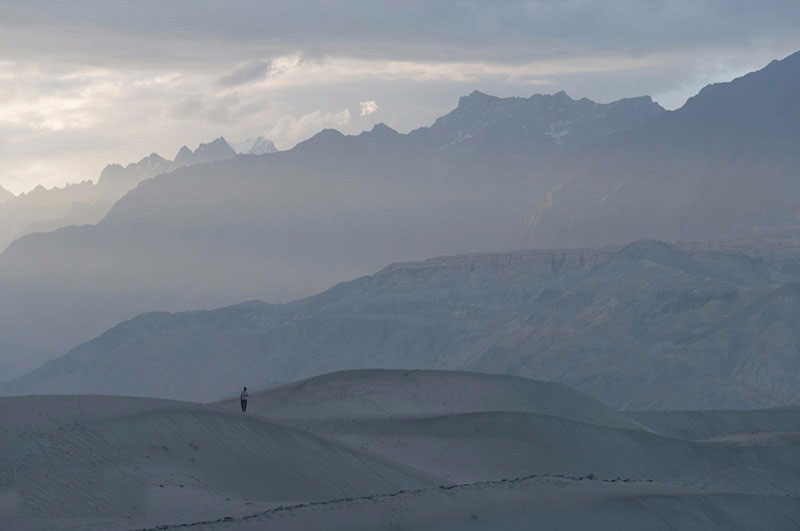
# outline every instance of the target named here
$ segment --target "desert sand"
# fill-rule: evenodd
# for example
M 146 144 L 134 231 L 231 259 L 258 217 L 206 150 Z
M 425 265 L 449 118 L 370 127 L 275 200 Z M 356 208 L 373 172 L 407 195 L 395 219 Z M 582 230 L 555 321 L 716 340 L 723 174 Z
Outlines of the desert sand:
M 553 529 L 612 528 L 623 529 L 797 529 L 800 525 L 800 408 L 753 411 L 618 412 L 563 385 L 515 377 L 444 371 L 361 370 L 340 372 L 251 393 L 247 414 L 239 410 L 238 398 L 210 404 L 109 396 L 25 396 L 0 399 L 0 529 L 163 529 L 191 527 L 201 529 Z

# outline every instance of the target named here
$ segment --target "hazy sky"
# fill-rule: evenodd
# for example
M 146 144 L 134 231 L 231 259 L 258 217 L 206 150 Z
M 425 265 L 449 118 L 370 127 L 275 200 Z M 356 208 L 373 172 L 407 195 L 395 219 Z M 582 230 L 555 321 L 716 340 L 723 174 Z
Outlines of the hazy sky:
M 603 102 L 647 93 L 667 108 L 676 108 L 705 84 L 741 75 L 800 49 L 800 3 L 796 0 L 653 0 L 413 1 L 214 1 L 0 1 L 0 185 L 18 194 L 40 183 L 48 187 L 95 178 L 107 162 L 133 162 L 154 151 L 171 159 L 182 144 L 195 145 L 222 135 L 233 141 L 263 134 L 285 149 L 327 126 L 354 133 L 381 121 L 403 132 L 429 123 L 455 106 L 459 97 L 476 89 L 501 96 L 566 91 L 573 97 L 587 97 Z

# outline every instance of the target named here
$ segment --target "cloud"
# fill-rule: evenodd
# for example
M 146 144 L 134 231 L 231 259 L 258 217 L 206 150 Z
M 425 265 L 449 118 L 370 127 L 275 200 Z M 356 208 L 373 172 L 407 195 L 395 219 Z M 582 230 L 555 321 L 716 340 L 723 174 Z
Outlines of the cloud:
M 219 0 L 197 2 L 148 0 L 120 3 L 109 10 L 101 0 L 26 3 L 0 1 L 0 50 L 11 50 L 12 55 L 35 53 L 117 64 L 123 62 L 221 66 L 300 51 L 307 56 L 338 56 L 419 61 L 481 61 L 516 63 L 565 55 L 642 54 L 703 48 L 739 48 L 797 42 L 800 19 L 800 4 L 795 0 L 602 0 L 446 0 L 397 2 L 309 0 L 282 3 L 244 0 L 232 4 Z
M 378 104 L 373 100 L 369 100 L 365 101 L 360 101 L 360 116 L 366 116 L 370 115 L 374 113 L 378 110 Z
M 299 57 L 298 64 L 311 64 L 319 66 L 323 65 L 327 62 L 328 58 L 322 51 L 318 50 L 305 50 L 300 52 Z
M 66 74 L 45 72 L 36 67 L 25 67 L 6 62 L 5 71 L 0 78 L 0 92 L 4 96 L 0 104 L 0 126 L 15 126 L 19 132 L 76 130 L 89 128 L 97 123 L 99 118 L 93 110 L 96 105 L 97 98 L 118 93 L 120 88 L 117 80 L 100 71 L 79 71 Z
M 261 60 L 247 64 L 218 79 L 218 84 L 225 87 L 232 87 L 245 84 L 263 80 L 274 70 L 272 61 Z
M 381 119 L 400 131 L 425 125 L 452 109 L 459 97 L 475 89 L 501 96 L 529 96 L 532 92 L 566 90 L 570 95 L 604 101 L 647 94 L 673 109 L 707 83 L 726 80 L 796 51 L 800 37 L 800 3 L 795 0 L 487 0 L 410 0 L 403 2 L 300 0 L 295 2 L 146 0 L 119 3 L 109 10 L 103 0 L 23 2 L 0 0 L 0 182 L 21 191 L 46 178 L 51 185 L 95 177 L 107 162 L 131 162 L 155 150 L 168 157 L 183 144 L 195 145 L 216 137 L 247 138 L 267 132 L 282 149 L 329 126 L 353 134 L 361 124 L 343 107 L 365 93 L 372 98 L 351 111 L 367 117 L 378 108 L 376 101 L 393 103 L 380 109 Z

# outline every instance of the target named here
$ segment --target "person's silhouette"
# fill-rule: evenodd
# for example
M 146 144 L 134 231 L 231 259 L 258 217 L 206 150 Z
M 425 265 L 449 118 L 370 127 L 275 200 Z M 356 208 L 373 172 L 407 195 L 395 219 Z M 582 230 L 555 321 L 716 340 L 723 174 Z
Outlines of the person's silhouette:
M 246 412 L 247 406 L 248 396 L 247 387 L 244 387 L 242 393 L 241 391 L 240 396 L 241 406 L 242 412 Z

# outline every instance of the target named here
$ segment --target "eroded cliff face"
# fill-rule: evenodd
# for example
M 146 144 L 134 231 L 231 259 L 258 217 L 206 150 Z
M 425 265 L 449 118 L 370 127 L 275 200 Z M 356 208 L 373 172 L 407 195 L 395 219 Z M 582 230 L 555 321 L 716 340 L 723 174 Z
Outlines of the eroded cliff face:
M 385 275 L 407 271 L 421 271 L 428 270 L 440 272 L 454 272 L 484 270 L 493 272 L 516 269 L 538 275 L 558 274 L 573 269 L 607 263 L 619 252 L 619 246 L 599 249 L 581 249 L 573 250 L 551 249 L 523 250 L 508 252 L 467 254 L 449 257 L 432 258 L 421 262 L 404 262 L 391 264 L 378 274 Z
M 799 382 L 800 304 L 796 258 L 778 253 L 766 256 L 753 249 L 742 253 L 743 244 L 672 244 L 644 239 L 631 245 L 581 250 L 540 250 L 462 255 L 391 265 L 375 274 L 338 285 L 315 296 L 280 306 L 254 302 L 206 312 L 148 313 L 121 324 L 52 363 L 4 387 L 5 393 L 112 392 L 204 400 L 220 396 L 241 380 L 265 385 L 347 368 L 443 368 L 514 374 L 564 382 L 621 408 L 741 408 L 775 406 L 795 401 Z

